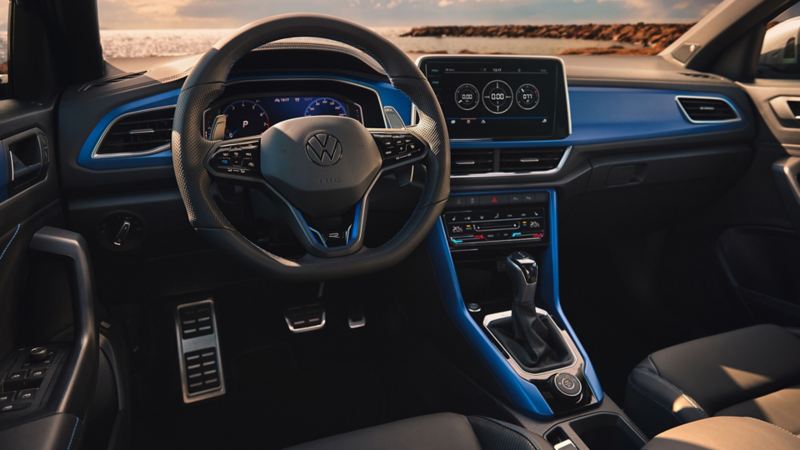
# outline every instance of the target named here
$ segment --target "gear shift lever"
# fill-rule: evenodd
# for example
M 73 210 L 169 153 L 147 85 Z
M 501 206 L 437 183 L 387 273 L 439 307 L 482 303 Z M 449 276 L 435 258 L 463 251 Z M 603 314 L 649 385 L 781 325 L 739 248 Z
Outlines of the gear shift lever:
M 553 350 L 548 342 L 552 340 L 549 329 L 539 318 L 535 305 L 535 298 L 538 281 L 538 265 L 531 256 L 523 252 L 514 252 L 507 259 L 513 281 L 514 296 L 512 300 L 512 314 L 514 337 L 519 342 L 527 349 L 531 362 L 535 365 L 545 361 L 552 355 Z
M 513 279 L 514 293 L 514 298 L 513 302 L 515 306 L 523 307 L 535 313 L 535 297 L 538 281 L 538 264 L 527 253 L 518 251 L 513 253 L 507 257 L 507 261 L 511 269 L 511 275 Z

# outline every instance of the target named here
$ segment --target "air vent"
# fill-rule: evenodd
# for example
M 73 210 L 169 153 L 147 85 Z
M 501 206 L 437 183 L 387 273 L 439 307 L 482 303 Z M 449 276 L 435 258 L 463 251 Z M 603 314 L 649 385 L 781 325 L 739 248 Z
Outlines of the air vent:
M 683 112 L 691 122 L 696 123 L 721 122 L 739 120 L 739 116 L 729 102 L 719 98 L 697 97 L 687 97 L 683 96 L 676 98 Z
M 515 149 L 499 149 L 500 154 L 499 171 L 511 173 L 528 172 L 538 172 L 551 170 L 557 168 L 566 150 L 564 147 L 557 148 L 537 148 Z
M 102 157 L 129 155 L 141 155 L 155 153 L 166 149 L 170 146 L 173 116 L 176 109 L 172 106 L 127 114 L 114 121 L 106 130 L 93 156 Z
M 451 171 L 452 175 L 464 175 L 493 172 L 494 168 L 494 150 L 488 149 L 453 149 L 451 151 Z

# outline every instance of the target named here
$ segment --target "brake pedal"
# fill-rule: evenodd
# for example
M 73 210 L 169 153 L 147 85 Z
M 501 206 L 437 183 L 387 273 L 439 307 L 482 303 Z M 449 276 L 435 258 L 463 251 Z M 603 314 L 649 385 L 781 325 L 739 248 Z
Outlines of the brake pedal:
M 187 404 L 219 396 L 224 395 L 225 388 L 217 326 L 213 298 L 200 301 L 178 305 L 175 311 L 175 323 L 182 388 L 183 402 Z

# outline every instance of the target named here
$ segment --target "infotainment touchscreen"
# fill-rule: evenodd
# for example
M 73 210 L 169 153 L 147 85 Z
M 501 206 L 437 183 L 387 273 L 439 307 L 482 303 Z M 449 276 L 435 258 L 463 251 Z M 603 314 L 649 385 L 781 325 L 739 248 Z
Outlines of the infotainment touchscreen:
M 569 134 L 569 113 L 563 63 L 558 58 L 538 57 L 452 57 L 431 56 L 420 59 L 420 67 L 432 86 L 442 107 L 451 139 L 561 139 Z

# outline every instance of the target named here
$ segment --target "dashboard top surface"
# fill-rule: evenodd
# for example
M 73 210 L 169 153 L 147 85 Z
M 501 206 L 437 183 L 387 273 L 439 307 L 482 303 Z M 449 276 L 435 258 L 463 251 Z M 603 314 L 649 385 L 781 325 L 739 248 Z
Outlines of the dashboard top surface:
M 621 148 L 653 148 L 670 143 L 708 139 L 716 142 L 737 140 L 753 134 L 752 115 L 745 96 L 733 82 L 716 76 L 701 77 L 691 76 L 660 57 L 563 57 L 572 129 L 572 135 L 534 138 L 518 137 L 501 139 L 452 139 L 453 149 L 507 148 L 561 146 L 572 147 L 571 159 L 583 152 L 615 145 Z M 171 172 L 169 151 L 140 157 L 97 160 L 91 158 L 91 150 L 105 130 L 120 115 L 175 103 L 183 77 L 193 62 L 192 58 L 159 60 L 157 65 L 144 75 L 83 90 L 71 90 L 64 96 L 59 113 L 66 124 L 61 135 L 67 155 L 61 162 L 66 186 L 77 188 L 159 178 L 170 185 Z M 378 115 L 392 114 L 407 124 L 412 121 L 412 106 L 406 95 L 394 87 L 369 58 L 357 51 L 345 50 L 336 46 L 292 44 L 254 51 L 233 68 L 231 79 L 243 83 L 258 83 L 267 80 L 298 79 L 337 83 L 373 93 L 377 98 Z M 731 123 L 691 123 L 676 102 L 676 96 L 698 96 L 722 99 L 732 105 L 741 120 Z M 365 105 L 331 89 L 318 89 L 305 93 L 292 89 L 253 89 L 246 95 L 235 99 L 285 100 L 293 95 L 312 101 L 325 98 L 326 106 L 346 110 L 347 114 Z M 375 114 L 362 112 L 364 119 Z

